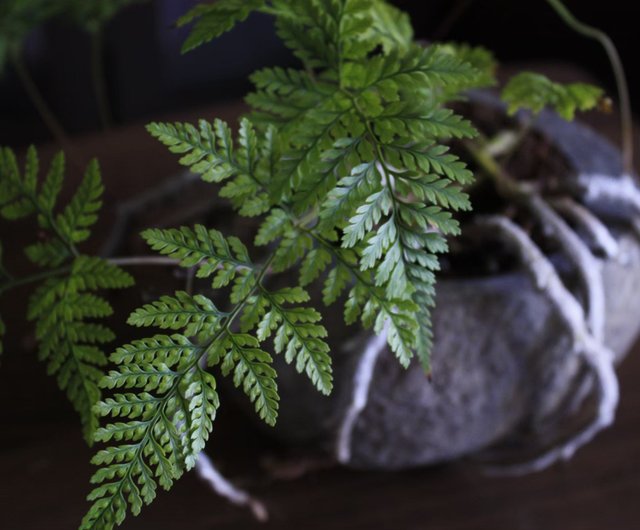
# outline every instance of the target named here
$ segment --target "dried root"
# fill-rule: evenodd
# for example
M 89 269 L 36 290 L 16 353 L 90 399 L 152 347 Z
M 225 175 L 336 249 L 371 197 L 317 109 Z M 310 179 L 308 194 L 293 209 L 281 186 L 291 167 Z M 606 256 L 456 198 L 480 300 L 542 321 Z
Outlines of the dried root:
M 148 190 L 125 201 L 118 205 L 116 213 L 116 217 L 110 235 L 101 250 L 101 256 L 109 256 L 113 255 L 123 240 L 129 226 L 132 220 L 137 214 L 146 210 L 164 201 L 170 197 L 176 197 L 189 184 L 199 180 L 199 176 L 188 171 L 185 171 Z
M 340 463 L 345 464 L 351 460 L 352 434 L 358 417 L 367 405 L 369 390 L 377 359 L 386 346 L 387 342 L 387 329 L 386 325 L 381 334 L 377 336 L 373 336 L 368 340 L 365 350 L 361 356 L 353 376 L 353 391 L 351 401 L 338 431 L 337 450 L 337 458 Z
M 592 254 L 587 246 L 560 216 L 537 194 L 531 193 L 528 197 L 526 204 L 530 211 L 542 225 L 545 231 L 560 244 L 562 250 L 572 262 L 580 278 L 582 286 L 587 296 L 587 322 L 592 335 L 598 340 L 603 340 L 605 319 L 605 296 L 600 261 Z
M 623 220 L 636 219 L 640 216 L 640 191 L 631 175 L 615 176 L 596 174 L 583 174 L 578 177 L 578 186 L 586 205 L 592 209 Z
M 618 256 L 619 248 L 618 243 L 604 223 L 588 209 L 568 197 L 554 200 L 550 203 L 556 211 L 576 225 L 581 234 L 585 237 L 593 250 L 602 254 L 607 258 L 614 258 Z
M 201 451 L 196 463 L 195 469 L 198 476 L 209 484 L 215 493 L 225 498 L 230 502 L 238 506 L 248 507 L 259 522 L 266 522 L 269 518 L 268 512 L 264 504 L 258 500 L 252 497 L 246 492 L 240 489 L 222 476 L 205 453 Z
M 583 308 L 563 283 L 554 267 L 537 246 L 523 230 L 505 217 L 497 216 L 484 219 L 481 223 L 496 230 L 504 240 L 516 248 L 523 263 L 533 278 L 536 286 L 546 294 L 571 332 L 575 352 L 582 356 L 596 378 L 599 402 L 595 418 L 578 432 L 531 461 L 521 464 L 492 470 L 501 474 L 518 475 L 545 469 L 557 461 L 571 458 L 576 451 L 590 441 L 599 432 L 610 425 L 613 421 L 619 397 L 618 384 L 613 365 L 613 354 L 594 335 L 587 324 Z

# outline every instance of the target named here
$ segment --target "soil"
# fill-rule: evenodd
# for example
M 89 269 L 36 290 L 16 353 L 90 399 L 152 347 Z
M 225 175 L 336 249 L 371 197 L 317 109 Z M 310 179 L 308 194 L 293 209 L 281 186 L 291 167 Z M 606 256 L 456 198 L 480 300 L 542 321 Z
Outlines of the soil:
M 462 236 L 449 239 L 450 253 L 440 258 L 442 269 L 439 274 L 444 277 L 481 277 L 514 270 L 520 265 L 517 257 L 501 243 L 488 238 L 474 227 L 474 220 L 479 216 L 501 214 L 513 219 L 526 229 L 543 250 L 562 270 L 564 266 L 555 246 L 528 217 L 511 203 L 507 202 L 497 193 L 494 184 L 487 178 L 483 178 L 482 173 L 458 140 L 452 143 L 452 152 L 465 161 L 476 176 L 476 183 L 468 190 L 473 208 L 473 212 L 464 212 L 458 215 L 462 228 Z M 557 195 L 559 187 L 558 183 L 570 176 L 573 170 L 565 157 L 548 139 L 535 131 L 529 130 L 523 137 L 517 150 L 499 160 L 506 172 L 515 179 L 532 183 L 545 196 Z M 455 110 L 474 123 L 484 137 L 490 138 L 503 131 L 518 131 L 522 129 L 522 124 L 493 108 L 475 104 L 465 103 L 457 105 Z

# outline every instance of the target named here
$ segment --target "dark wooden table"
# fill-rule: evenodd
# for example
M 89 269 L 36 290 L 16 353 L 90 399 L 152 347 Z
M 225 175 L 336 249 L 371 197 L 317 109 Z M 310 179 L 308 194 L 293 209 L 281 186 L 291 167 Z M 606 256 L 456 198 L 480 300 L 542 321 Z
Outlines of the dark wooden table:
M 263 526 L 253 521 L 250 512 L 231 506 L 210 492 L 192 473 L 180 480 L 170 494 L 164 493 L 137 519 L 129 518 L 123 528 L 167 530 L 295 529 L 347 529 L 574 530 L 640 530 L 640 343 L 620 368 L 622 398 L 615 426 L 602 434 L 568 463 L 525 478 L 488 478 L 466 462 L 433 468 L 394 473 L 357 472 L 338 468 L 319 470 L 293 480 L 276 480 L 259 465 L 264 456 L 288 457 L 288 451 L 263 436 L 233 405 L 225 402 L 208 450 L 222 470 L 267 503 L 271 521 Z M 1 301 L 0 310 L 11 330 L 0 370 L 0 530 L 63 530 L 76 528 L 88 505 L 83 500 L 89 489 L 91 450 L 84 445 L 74 414 L 52 380 L 45 376 L 43 366 L 35 360 L 33 344 L 23 326 L 24 293 L 16 292 Z M 81 164 L 91 156 L 100 157 L 107 186 L 107 220 L 113 204 L 176 172 L 176 158 L 147 136 L 141 124 L 110 133 L 76 140 L 76 157 Z M 238 107 L 233 106 L 179 115 L 180 119 L 237 115 Z M 26 228 L 1 235 L 7 251 L 26 233 Z M 78 171 L 72 167 L 71 172 L 77 180 Z

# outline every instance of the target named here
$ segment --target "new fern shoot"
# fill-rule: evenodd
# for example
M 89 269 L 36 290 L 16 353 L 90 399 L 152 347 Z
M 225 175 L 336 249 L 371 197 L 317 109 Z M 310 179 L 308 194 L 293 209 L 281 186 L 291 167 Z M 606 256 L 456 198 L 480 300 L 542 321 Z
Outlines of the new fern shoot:
M 227 376 L 248 395 L 258 415 L 269 425 L 277 421 L 279 396 L 272 355 L 282 355 L 324 395 L 332 391 L 331 356 L 319 310 L 308 289 L 320 281 L 323 305 L 343 304 L 344 320 L 386 335 L 389 346 L 404 367 L 416 358 L 428 373 L 432 338 L 430 320 L 439 255 L 448 251 L 447 238 L 461 232 L 455 213 L 471 209 L 467 188 L 475 177 L 449 147 L 450 139 L 473 139 L 477 133 L 473 125 L 447 107 L 469 90 L 493 84 L 494 60 L 485 50 L 449 44 L 423 46 L 415 43 L 408 16 L 383 0 L 221 0 L 194 8 L 179 24 L 194 23 L 185 52 L 219 36 L 256 10 L 274 16 L 277 33 L 299 60 L 301 68 L 265 68 L 250 77 L 255 87 L 246 100 L 251 110 L 235 128 L 220 120 L 185 123 L 151 123 L 147 130 L 232 205 L 239 215 L 259 220 L 251 253 L 246 242 L 203 225 L 143 231 L 142 235 L 151 249 L 185 268 L 191 268 L 218 293 L 229 293 L 225 301 L 182 291 L 169 293 L 131 313 L 129 324 L 150 329 L 148 337 L 118 347 L 108 360 L 99 346 L 115 339 L 101 319 L 111 314 L 111 307 L 95 290 L 129 287 L 133 279 L 112 260 L 86 256 L 79 248 L 97 217 L 102 189 L 97 163 L 92 163 L 72 202 L 60 209 L 57 198 L 63 182 L 63 156 L 56 157 L 40 185 L 35 150 L 29 149 L 22 173 L 11 150 L 0 150 L 0 202 L 2 215 L 9 220 L 33 214 L 47 238 L 26 248 L 27 256 L 42 272 L 21 280 L 1 269 L 0 293 L 25 282 L 39 283 L 31 298 L 28 317 L 35 321 L 40 354 L 80 414 L 88 442 L 99 442 L 90 508 L 81 525 L 82 530 L 110 530 L 154 500 L 158 486 L 167 489 L 194 464 L 210 436 L 219 402 L 216 377 Z M 600 93 L 584 87 L 562 89 L 538 77 L 515 80 L 506 91 L 511 107 L 556 105 L 564 115 L 596 103 Z M 286 273 L 287 287 L 272 288 L 267 278 Z M 527 88 L 541 87 L 532 98 Z

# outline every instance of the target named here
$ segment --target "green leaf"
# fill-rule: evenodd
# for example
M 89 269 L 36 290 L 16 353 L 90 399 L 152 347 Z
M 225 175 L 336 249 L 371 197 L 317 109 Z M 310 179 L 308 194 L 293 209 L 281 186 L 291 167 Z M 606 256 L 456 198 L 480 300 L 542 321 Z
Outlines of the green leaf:
M 272 153 L 277 147 L 278 141 L 273 130 L 266 135 L 264 140 L 260 144 L 252 124 L 247 119 L 241 120 L 237 149 L 236 151 L 229 126 L 221 120 L 215 120 L 213 124 L 200 119 L 199 129 L 190 124 L 178 123 L 173 124 L 151 123 L 147 128 L 150 133 L 168 147 L 171 151 L 183 155 L 179 161 L 207 182 L 227 182 L 220 192 L 220 196 L 228 198 L 241 215 L 252 217 L 266 212 L 269 207 L 269 201 L 262 178 L 271 175 Z
M 243 270 L 253 270 L 253 265 L 249 258 L 246 247 L 235 237 L 226 238 L 219 232 L 212 229 L 207 230 L 203 225 L 195 225 L 193 229 L 186 227 L 178 229 L 150 229 L 143 231 L 142 236 L 152 249 L 170 257 L 180 260 L 180 266 L 187 267 L 199 266 L 197 276 L 201 278 L 213 277 L 213 286 L 217 288 L 228 285 L 235 276 Z
M 134 281 L 132 276 L 120 267 L 111 263 L 107 260 L 102 258 L 92 256 L 80 255 L 73 261 L 70 279 L 75 289 L 82 290 L 115 289 L 127 288 L 133 285 Z
M 328 251 L 321 247 L 317 247 L 306 254 L 300 269 L 300 285 L 307 286 L 317 279 L 332 261 L 331 255 Z
M 182 328 L 187 336 L 195 336 L 204 330 L 213 334 L 226 314 L 217 309 L 212 301 L 202 295 L 192 296 L 182 291 L 175 292 L 175 297 L 163 296 L 158 300 L 142 307 L 133 312 L 127 321 L 130 325 L 138 327 L 148 327 L 153 326 L 164 329 L 178 330 Z
M 502 91 L 502 98 L 508 105 L 508 113 L 513 114 L 520 109 L 527 109 L 536 114 L 547 106 L 552 107 L 564 120 L 573 120 L 576 111 L 583 111 L 590 110 L 596 107 L 603 97 L 603 90 L 593 85 L 582 83 L 560 84 L 552 81 L 543 75 L 529 72 L 523 72 L 511 78 Z
M 269 301 L 270 307 L 259 325 L 262 341 L 274 333 L 274 345 L 276 353 L 285 353 L 285 360 L 289 363 L 295 362 L 295 367 L 299 373 L 305 372 L 317 389 L 327 396 L 332 390 L 332 378 L 331 359 L 328 353 L 330 348 L 323 339 L 328 335 L 326 329 L 320 324 L 321 316 L 315 309 L 302 307 L 285 307 L 285 304 L 296 304 L 310 300 L 309 296 L 301 287 L 291 289 L 282 289 L 273 293 L 263 291 L 263 296 Z
M 94 456 L 92 462 L 99 467 L 91 480 L 95 487 L 89 497 L 93 504 L 81 524 L 82 529 L 112 528 L 123 521 L 128 509 L 136 516 L 144 504 L 149 504 L 155 497 L 158 484 L 167 490 L 184 472 L 195 464 L 195 459 L 208 437 L 218 404 L 214 377 L 199 368 L 198 361 L 203 352 L 202 348 L 186 347 L 189 339 L 173 337 L 156 337 L 153 342 L 140 342 L 124 347 L 111 358 L 121 366 L 102 381 L 102 386 L 109 388 L 124 388 L 132 391 L 102 401 L 96 408 L 101 414 L 117 418 L 126 414 L 127 422 L 115 421 L 96 431 L 95 440 L 109 444 Z M 169 346 L 174 353 L 144 364 L 137 365 L 126 362 L 132 357 L 148 354 L 149 346 Z
M 260 349 L 258 340 L 252 335 L 229 333 L 225 340 L 213 346 L 209 354 L 211 365 L 221 361 L 223 375 L 233 374 L 233 381 L 236 387 L 241 387 L 254 404 L 256 411 L 260 418 L 270 425 L 274 425 L 277 418 L 279 397 L 277 392 L 276 371 L 270 366 L 272 359 L 268 353 Z
M 214 39 L 233 28 L 237 23 L 245 20 L 251 12 L 260 8 L 265 4 L 264 0 L 218 0 L 212 4 L 199 4 L 178 20 L 178 27 L 196 22 L 182 48 L 182 52 L 185 53 Z
M 101 178 L 99 166 L 97 160 L 92 160 L 87 169 L 83 180 L 76 193 L 61 215 L 57 216 L 57 222 L 63 235 L 70 241 L 74 243 L 78 243 L 87 240 L 90 234 L 89 228 L 95 223 L 98 217 L 97 214 L 102 205 L 101 197 L 104 190 Z

